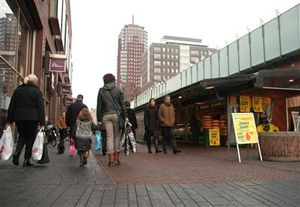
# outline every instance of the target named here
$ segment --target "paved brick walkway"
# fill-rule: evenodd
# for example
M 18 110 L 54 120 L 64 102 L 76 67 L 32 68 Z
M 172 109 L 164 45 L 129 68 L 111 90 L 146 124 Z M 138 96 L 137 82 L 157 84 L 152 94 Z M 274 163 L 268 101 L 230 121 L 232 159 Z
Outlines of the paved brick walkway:
M 0 161 L 0 207 L 27 206 L 58 206 L 75 206 L 80 207 L 87 206 L 91 207 L 98 206 L 218 206 L 299 206 L 300 185 L 299 176 L 300 163 L 276 163 L 258 162 L 250 158 L 240 165 L 233 161 L 237 158 L 232 155 L 224 156 L 224 151 L 218 150 L 214 153 L 206 149 L 192 148 L 188 151 L 183 147 L 184 153 L 177 155 L 147 155 L 144 146 L 139 146 L 139 153 L 123 158 L 121 166 L 113 168 L 106 167 L 106 160 L 100 155 L 96 155 L 100 165 L 92 154 L 89 159 L 87 167 L 79 167 L 78 157 L 69 156 L 68 152 L 63 155 L 57 155 L 54 148 L 49 148 L 51 162 L 45 165 L 37 165 L 27 168 L 12 165 L 11 161 Z M 202 162 L 187 165 L 183 170 L 178 167 L 178 163 L 194 156 Z M 153 178 L 162 177 L 161 183 L 151 184 L 152 177 L 148 178 L 147 166 L 154 168 L 153 174 L 158 174 Z M 169 178 L 175 183 L 165 182 L 167 177 L 173 177 L 172 172 L 176 167 L 176 178 Z M 116 179 L 116 172 L 121 172 L 122 180 Z M 140 157 L 147 158 L 142 162 L 133 162 Z M 163 168 L 169 170 L 162 174 L 157 169 Z M 139 177 L 136 183 L 129 177 Z M 191 177 L 185 179 L 179 178 L 186 174 Z M 200 169 L 205 172 L 192 172 Z M 199 180 L 194 178 L 199 176 L 203 178 Z M 219 172 L 219 177 L 212 179 Z M 147 173 L 142 178 L 141 173 Z M 169 161 L 169 165 L 162 161 Z M 252 173 L 256 176 L 247 176 Z M 135 166 L 132 170 L 129 166 Z M 241 172 L 239 168 L 245 168 Z M 138 171 L 135 167 L 140 166 Z M 218 172 L 213 173 L 217 168 Z
M 294 162 L 284 163 L 276 162 L 262 162 L 257 160 L 257 151 L 250 148 L 248 156 L 245 148 L 241 149 L 242 163 L 238 163 L 236 148 L 231 148 L 230 152 L 225 148 L 205 148 L 190 146 L 181 146 L 183 153 L 173 155 L 170 149 L 168 154 L 150 154 L 146 152 L 146 147 L 142 145 L 138 145 L 138 153 L 127 156 L 121 153 L 121 159 L 122 165 L 118 166 L 118 170 L 107 166 L 107 157 L 95 156 L 103 165 L 106 172 L 115 183 L 122 184 L 176 184 L 213 183 L 236 182 L 283 180 L 293 180 L 300 177 L 300 162 Z

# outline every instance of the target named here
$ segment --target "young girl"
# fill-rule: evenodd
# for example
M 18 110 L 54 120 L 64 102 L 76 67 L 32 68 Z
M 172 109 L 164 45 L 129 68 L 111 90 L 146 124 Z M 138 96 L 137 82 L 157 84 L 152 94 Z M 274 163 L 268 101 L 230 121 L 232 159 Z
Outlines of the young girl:
M 86 165 L 87 163 L 87 158 L 89 154 L 89 150 L 91 149 L 92 138 L 91 140 L 92 134 L 92 127 L 91 129 L 92 123 L 92 118 L 90 113 L 88 109 L 84 107 L 80 112 L 78 116 L 76 124 L 75 141 L 75 147 L 77 150 L 78 154 L 80 158 L 80 166 Z

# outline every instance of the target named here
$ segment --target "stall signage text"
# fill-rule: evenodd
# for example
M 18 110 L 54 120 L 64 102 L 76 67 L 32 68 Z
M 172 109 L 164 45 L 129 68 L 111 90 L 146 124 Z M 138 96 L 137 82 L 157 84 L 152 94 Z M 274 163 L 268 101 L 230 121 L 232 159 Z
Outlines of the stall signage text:
M 236 140 L 237 144 L 243 144 L 258 143 L 258 137 L 256 129 L 253 113 L 232 113 L 234 128 Z

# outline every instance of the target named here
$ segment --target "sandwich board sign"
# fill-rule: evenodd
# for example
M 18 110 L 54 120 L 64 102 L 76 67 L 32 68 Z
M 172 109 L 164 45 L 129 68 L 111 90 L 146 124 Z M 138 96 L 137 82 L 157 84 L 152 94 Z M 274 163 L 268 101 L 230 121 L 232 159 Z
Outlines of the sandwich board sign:
M 232 113 L 233 124 L 234 128 L 236 142 L 238 157 L 240 163 L 241 161 L 240 153 L 239 149 L 239 145 L 244 144 L 257 144 L 260 158 L 261 162 L 262 160 L 262 156 L 257 133 L 254 117 L 253 113 Z

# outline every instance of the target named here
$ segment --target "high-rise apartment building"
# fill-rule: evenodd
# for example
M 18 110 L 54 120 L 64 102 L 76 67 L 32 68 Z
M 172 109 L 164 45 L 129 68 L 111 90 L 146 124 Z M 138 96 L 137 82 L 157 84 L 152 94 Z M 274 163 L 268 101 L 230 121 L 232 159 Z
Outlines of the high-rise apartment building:
M 119 34 L 118 49 L 117 77 L 117 84 L 123 89 L 125 94 L 125 98 L 130 101 L 137 95 L 140 93 L 141 83 L 141 73 L 142 57 L 147 49 L 147 33 L 142 26 L 135 25 L 133 20 L 132 24 L 125 25 Z
M 163 36 L 161 43 L 152 43 L 149 48 L 149 64 L 141 66 L 143 67 L 142 75 L 142 91 L 146 90 L 146 89 L 163 81 L 170 79 L 178 73 L 188 68 L 192 65 L 197 63 L 217 51 L 216 49 L 210 48 L 206 45 L 202 45 L 202 40 L 200 39 L 181 37 L 167 36 Z M 147 77 L 147 82 L 145 77 Z
M 11 13 L 5 13 L 5 16 L 1 17 L 0 18 L 0 55 L 7 60 L 10 65 L 13 65 L 16 57 L 16 55 L 15 51 L 17 47 L 17 42 L 15 37 L 17 30 L 17 20 L 15 16 Z M 0 67 L 0 92 L 4 94 L 10 94 L 14 91 L 14 86 L 12 85 L 13 79 L 13 73 L 9 68 L 5 62 L 2 62 L 2 63 Z

